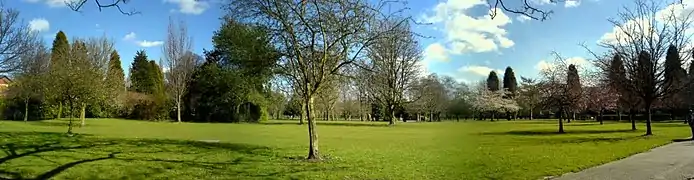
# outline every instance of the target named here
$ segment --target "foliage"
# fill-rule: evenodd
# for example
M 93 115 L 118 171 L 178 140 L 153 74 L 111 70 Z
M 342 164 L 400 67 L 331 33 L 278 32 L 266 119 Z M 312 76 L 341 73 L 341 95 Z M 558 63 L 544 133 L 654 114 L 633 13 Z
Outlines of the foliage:
M 494 91 L 487 89 L 488 87 L 481 86 L 483 87 L 477 87 L 476 91 L 472 99 L 472 106 L 475 110 L 485 112 L 491 111 L 492 112 L 517 112 L 520 108 L 514 100 L 506 98 L 510 93 L 509 91 L 503 90 Z
M 136 101 L 134 107 L 131 112 L 128 113 L 130 118 L 139 119 L 153 120 L 166 118 L 167 112 L 166 96 L 164 90 L 164 83 L 162 69 L 152 60 L 149 62 L 145 51 L 138 51 L 132 63 L 130 71 L 130 91 L 136 93 L 140 93 L 143 95 L 131 96 L 128 97 L 138 97 L 134 99 L 129 99 L 126 101 Z M 149 96 L 147 97 L 141 97 L 143 96 Z
M 513 70 L 510 66 L 505 69 L 503 80 L 503 89 L 509 92 L 509 96 L 511 97 L 515 97 L 518 87 L 516 78 Z
M 498 91 L 500 87 L 499 79 L 496 72 L 495 71 L 491 71 L 488 76 L 486 83 L 487 89 L 491 91 Z

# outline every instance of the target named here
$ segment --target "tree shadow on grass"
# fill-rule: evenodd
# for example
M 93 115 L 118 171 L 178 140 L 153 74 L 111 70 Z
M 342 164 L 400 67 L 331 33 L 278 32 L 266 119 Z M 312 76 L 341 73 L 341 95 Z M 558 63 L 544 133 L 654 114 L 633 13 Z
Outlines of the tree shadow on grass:
M 38 126 L 42 126 L 59 127 L 67 127 L 69 123 L 68 121 L 58 121 L 54 120 L 48 121 L 42 120 L 44 121 L 31 121 L 27 123 L 29 124 Z M 72 126 L 75 127 L 79 127 L 80 125 L 79 120 L 75 121 L 73 119 L 73 123 Z
M 533 136 L 542 136 L 551 135 L 574 134 L 595 134 L 612 133 L 616 133 L 635 132 L 635 131 L 628 129 L 625 129 L 621 130 L 565 130 L 565 133 L 559 133 L 555 130 L 531 130 L 517 131 L 495 132 L 484 132 L 479 134 L 486 135 L 510 135 Z
M 362 127 L 389 127 L 387 122 L 363 122 L 365 123 L 359 122 L 325 122 L 317 121 L 316 124 L 322 126 L 341 126 Z M 297 122 L 290 121 L 284 122 L 280 122 L 274 121 L 276 122 L 264 122 L 260 124 L 269 125 L 286 125 L 293 124 L 295 125 L 299 123 Z
M 77 178 L 92 179 L 148 179 L 152 178 L 175 179 L 238 179 L 259 178 L 264 179 L 280 177 L 288 179 L 305 179 L 306 172 L 317 171 L 347 171 L 348 167 L 321 163 L 317 164 L 304 161 L 291 160 L 287 154 L 268 147 L 243 144 L 213 143 L 190 141 L 155 139 L 130 139 L 100 138 L 87 135 L 80 135 L 73 137 L 68 137 L 63 133 L 25 132 L 2 132 L 0 136 L 0 150 L 5 153 L 0 153 L 0 179 L 50 179 L 58 177 L 62 179 L 73 179 Z

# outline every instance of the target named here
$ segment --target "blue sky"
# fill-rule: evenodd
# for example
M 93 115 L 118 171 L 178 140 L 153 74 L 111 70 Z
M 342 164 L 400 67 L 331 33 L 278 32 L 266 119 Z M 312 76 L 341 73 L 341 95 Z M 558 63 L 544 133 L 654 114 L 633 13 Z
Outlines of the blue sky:
M 552 60 L 551 51 L 557 51 L 574 63 L 588 63 L 584 60 L 590 55 L 579 44 L 584 42 L 592 47 L 599 40 L 613 31 L 613 25 L 606 19 L 617 16 L 617 11 L 625 5 L 632 5 L 631 1 L 623 0 L 569 0 L 555 4 L 545 3 L 549 0 L 533 0 L 533 4 L 542 9 L 555 11 L 547 21 L 525 20 L 519 15 L 499 11 L 497 17 L 493 20 L 487 17 L 489 7 L 484 0 L 448 0 L 430 1 L 409 1 L 409 13 L 421 22 L 431 22 L 431 25 L 418 25 L 414 27 L 417 32 L 432 38 L 421 38 L 421 44 L 424 54 L 422 63 L 424 71 L 451 76 L 461 81 L 473 82 L 484 78 L 492 70 L 502 70 L 507 66 L 512 66 L 517 75 L 533 77 L 537 75 L 538 69 L 549 67 L 547 63 Z M 62 30 L 70 37 L 84 37 L 105 35 L 113 39 L 122 59 L 124 69 L 128 69 L 136 50 L 145 49 L 151 59 L 158 60 L 161 53 L 160 45 L 165 36 L 169 15 L 188 21 L 189 33 L 193 36 L 195 52 L 200 54 L 203 48 L 210 49 L 212 32 L 220 26 L 219 19 L 224 13 L 214 1 L 174 0 L 136 0 L 122 7 L 126 10 L 134 9 L 142 13 L 138 15 L 130 16 L 121 15 L 116 9 L 104 9 L 100 13 L 91 0 L 81 13 L 75 12 L 64 6 L 63 0 L 15 0 L 6 2 L 6 6 L 18 9 L 22 18 L 43 35 L 46 42 L 50 43 L 58 30 Z M 520 7 L 508 0 L 509 7 Z

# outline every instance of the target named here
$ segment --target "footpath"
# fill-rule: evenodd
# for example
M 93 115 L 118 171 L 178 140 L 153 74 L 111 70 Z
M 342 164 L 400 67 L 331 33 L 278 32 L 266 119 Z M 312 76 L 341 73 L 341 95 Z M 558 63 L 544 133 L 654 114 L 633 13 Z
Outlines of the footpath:
M 634 155 L 623 159 L 587 169 L 579 172 L 566 174 L 550 179 L 555 180 L 694 180 L 694 141 L 687 141 L 685 142 L 676 142 L 649 150 L 649 151 Z

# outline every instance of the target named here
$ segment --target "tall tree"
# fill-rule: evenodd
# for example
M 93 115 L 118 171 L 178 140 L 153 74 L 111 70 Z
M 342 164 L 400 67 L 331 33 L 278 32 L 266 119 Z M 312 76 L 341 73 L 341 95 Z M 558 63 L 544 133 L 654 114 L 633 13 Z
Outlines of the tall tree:
M 581 109 L 580 105 L 580 101 L 582 98 L 582 88 L 580 79 L 577 68 L 574 64 L 570 64 L 568 68 L 567 77 L 567 87 L 568 89 L 567 98 L 572 116 L 568 121 L 569 123 L 571 119 L 575 120 L 575 113 Z
M 500 87 L 499 80 L 499 79 L 496 72 L 495 71 L 491 71 L 488 76 L 486 83 L 487 87 L 488 90 L 493 91 L 498 91 Z
M 518 89 L 517 80 L 515 76 L 515 74 L 512 68 L 510 66 L 505 69 L 503 80 L 503 89 L 507 91 L 511 94 L 511 97 L 514 97 L 517 90 Z
M 580 87 L 580 78 L 578 84 L 575 80 L 579 78 L 578 72 L 579 73 L 578 69 L 575 65 L 567 63 L 566 59 L 562 57 L 559 53 L 553 52 L 555 59 L 550 68 L 548 68 L 541 70 L 541 80 L 538 84 L 538 88 L 540 93 L 540 105 L 544 108 L 556 112 L 556 116 L 558 119 L 559 130 L 558 128 L 558 133 L 564 133 L 563 118 L 563 114 L 571 110 L 572 102 L 577 102 L 582 98 L 580 90 L 575 87 Z M 574 87 L 573 89 L 569 87 Z
M 116 50 L 113 50 L 109 56 L 108 69 L 107 74 L 105 80 L 105 85 L 108 93 L 107 94 L 109 104 L 111 104 L 113 108 L 111 113 L 114 116 L 116 112 L 113 111 L 113 109 L 121 109 L 123 105 L 123 101 L 120 101 L 122 96 L 126 94 L 125 77 L 124 72 L 121 65 L 120 56 Z
M 625 67 L 627 80 L 619 83 L 624 87 L 630 89 L 641 101 L 648 117 L 646 121 L 646 135 L 652 135 L 651 122 L 652 107 L 655 101 L 667 95 L 677 94 L 684 88 L 673 86 L 673 83 L 666 83 L 664 76 L 665 72 L 664 63 L 658 62 L 659 59 L 665 58 L 670 43 L 679 49 L 687 47 L 690 42 L 686 31 L 692 23 L 691 16 L 693 12 L 683 12 L 679 11 L 679 7 L 670 8 L 665 12 L 659 12 L 662 8 L 658 1 L 636 0 L 635 6 L 624 8 L 625 10 L 619 13 L 619 19 L 610 21 L 626 35 L 620 35 L 612 40 L 601 43 L 602 46 L 609 49 L 613 55 L 619 55 L 625 58 Z M 680 60 L 691 58 L 689 53 L 686 57 L 680 57 Z
M 607 71 L 607 77 L 609 85 L 610 91 L 618 93 L 617 114 L 621 120 L 621 111 L 624 107 L 628 108 L 629 114 L 629 119 L 632 126 L 632 130 L 636 130 L 635 119 L 633 118 L 633 114 L 637 108 L 639 106 L 640 102 L 635 93 L 631 90 L 623 86 L 622 82 L 627 82 L 626 72 L 622 56 L 618 55 L 615 55 L 610 58 L 609 65 L 605 71 Z
M 267 27 L 276 45 L 283 56 L 280 68 L 282 72 L 300 91 L 305 103 L 305 110 L 308 123 L 309 147 L 308 159 L 316 160 L 320 158 L 318 147 L 318 139 L 313 111 L 314 98 L 322 89 L 327 79 L 338 74 L 343 67 L 350 65 L 362 55 L 362 51 L 376 40 L 389 33 L 392 29 L 374 31 L 367 28 L 374 25 L 377 19 L 388 18 L 400 11 L 396 10 L 392 13 L 386 13 L 380 10 L 386 7 L 390 7 L 390 1 L 373 2 L 357 0 L 337 1 L 305 1 L 298 3 L 291 1 L 236 0 L 231 2 L 227 8 L 230 14 L 242 20 Z M 411 18 L 404 18 L 399 24 Z
M 382 38 L 374 42 L 367 50 L 368 57 L 371 61 L 366 66 L 370 69 L 366 70 L 368 74 L 367 81 L 372 92 L 372 98 L 385 107 L 386 114 L 385 119 L 389 121 L 389 125 L 394 125 L 397 107 L 402 107 L 405 103 L 409 103 L 404 96 L 404 92 L 413 88 L 413 83 L 419 75 L 419 70 L 418 63 L 421 58 L 421 49 L 411 28 L 408 23 L 399 24 L 399 19 L 393 20 L 383 20 L 381 25 L 373 27 L 380 29 L 395 29 L 388 34 L 385 34 Z
M 167 37 L 164 43 L 163 48 L 165 67 L 169 69 L 166 78 L 170 88 L 168 93 L 174 100 L 176 111 L 176 119 L 179 123 L 182 121 L 181 117 L 183 96 L 186 91 L 187 84 L 190 79 L 193 72 L 195 58 L 192 52 L 192 42 L 191 38 L 188 34 L 186 23 L 183 20 L 177 23 L 170 17 L 167 33 Z
M 131 91 L 143 93 L 147 94 L 151 94 L 155 92 L 155 83 L 151 73 L 152 71 L 152 67 L 149 63 L 148 58 L 145 51 L 141 50 L 142 51 L 137 51 L 133 61 L 131 65 L 130 74 L 129 78 L 131 83 L 130 88 Z
M 682 66 L 682 61 L 680 57 L 680 54 L 676 46 L 670 45 L 667 50 L 664 65 L 665 70 L 663 74 L 664 78 L 664 82 L 663 83 L 670 87 L 674 87 L 680 89 L 686 88 L 687 74 L 686 70 Z M 680 90 L 682 91 L 665 94 L 663 98 L 664 105 L 670 110 L 671 120 L 675 118 L 676 115 L 682 115 L 686 113 L 686 90 Z
M 108 73 L 110 55 L 114 50 L 114 46 L 112 41 L 106 37 L 98 37 L 96 38 L 89 38 L 83 41 L 87 60 L 89 69 L 84 71 L 87 73 L 94 73 L 91 81 L 86 81 L 83 83 L 90 83 L 86 84 L 92 87 L 89 93 L 82 97 L 81 112 L 81 126 L 84 126 L 86 122 L 86 111 L 87 105 L 95 106 L 99 107 L 100 103 L 106 101 L 110 91 L 107 87 L 106 77 Z
M 534 79 L 523 77 L 521 75 L 521 85 L 518 93 L 519 97 L 517 100 L 522 108 L 528 110 L 529 115 L 529 119 L 533 120 L 533 110 L 539 105 L 540 101 L 540 93 L 538 85 L 538 82 Z
M 14 74 L 15 79 L 8 90 L 10 97 L 21 99 L 24 105 L 24 110 L 23 114 L 25 123 L 29 118 L 29 102 L 33 99 L 43 99 L 45 91 L 48 87 L 46 87 L 46 81 L 48 73 L 48 67 L 50 60 L 50 53 L 47 47 L 38 41 L 36 40 L 35 49 L 21 56 L 22 65 L 18 72 Z
M 54 38 L 53 43 L 51 49 L 51 54 L 50 67 L 51 71 L 57 71 L 60 66 L 60 63 L 64 63 L 69 60 L 70 56 L 70 45 L 67 37 L 63 31 L 59 31 Z M 60 119 L 62 117 L 63 109 L 63 100 L 59 97 L 55 97 L 58 102 L 59 106 L 58 105 L 57 119 Z M 49 93 L 52 95 L 58 95 L 53 93 Z

